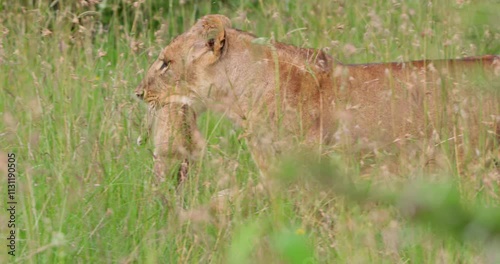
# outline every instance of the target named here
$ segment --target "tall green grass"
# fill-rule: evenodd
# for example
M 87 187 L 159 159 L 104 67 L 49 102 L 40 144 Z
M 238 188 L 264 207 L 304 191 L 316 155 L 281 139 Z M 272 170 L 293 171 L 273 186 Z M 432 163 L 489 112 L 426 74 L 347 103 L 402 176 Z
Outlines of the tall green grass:
M 481 149 L 456 171 L 454 151 L 439 146 L 441 170 L 429 172 L 420 166 L 418 152 L 416 159 L 397 159 L 395 173 L 382 161 L 392 153 L 369 155 L 345 149 L 334 149 L 327 157 L 335 166 L 317 170 L 302 166 L 306 161 L 298 157 L 282 164 L 271 188 L 263 184 L 245 142 L 239 138 L 241 132 L 222 117 L 213 113 L 203 114 L 198 123 L 208 143 L 206 151 L 192 167 L 189 181 L 178 191 L 173 180 L 158 186 L 153 185 L 152 160 L 152 145 L 138 146 L 135 139 L 144 132 L 143 119 L 146 107 L 132 97 L 133 90 L 161 48 L 205 14 L 219 12 L 231 18 L 235 27 L 299 46 L 325 48 L 343 63 L 357 63 L 432 58 L 453 58 L 467 55 L 500 54 L 500 31 L 496 16 L 500 11 L 498 1 L 492 0 L 476 4 L 469 1 L 249 1 L 109 1 L 96 4 L 92 1 L 52 1 L 52 6 L 46 1 L 0 1 L 0 71 L 1 97 L 0 148 L 3 160 L 8 151 L 18 154 L 18 236 L 16 257 L 8 256 L 2 245 L 0 263 L 346 263 L 458 263 L 483 263 L 499 261 L 497 238 L 480 237 L 470 241 L 462 229 L 440 232 L 439 219 L 425 218 L 421 226 L 412 222 L 421 215 L 404 213 L 417 203 L 404 204 L 404 194 L 411 193 L 413 181 L 437 182 L 452 181 L 452 201 L 438 198 L 449 189 L 428 189 L 430 202 L 443 201 L 437 210 L 449 209 L 452 214 L 480 206 L 499 207 L 500 174 L 491 161 L 498 153 Z M 318 185 L 323 174 L 334 174 L 366 189 L 365 195 L 352 196 L 333 181 Z M 389 199 L 375 199 L 370 193 L 382 186 Z M 2 239 L 6 233 L 6 213 L 2 211 L 0 218 Z M 6 198 L 2 190 L 2 206 Z M 0 182 L 4 187 L 6 176 Z

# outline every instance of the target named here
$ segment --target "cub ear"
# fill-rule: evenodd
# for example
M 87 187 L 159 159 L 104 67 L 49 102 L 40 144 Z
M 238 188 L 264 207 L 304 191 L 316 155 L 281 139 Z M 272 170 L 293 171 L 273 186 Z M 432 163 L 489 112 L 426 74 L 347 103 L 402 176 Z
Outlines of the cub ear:
M 206 46 L 210 48 L 213 52 L 214 56 L 218 59 L 222 53 L 225 46 L 225 38 L 226 34 L 225 29 L 231 27 L 231 21 L 226 16 L 220 15 L 207 15 L 200 19 L 198 23 L 201 25 L 201 35 L 205 38 L 206 42 Z

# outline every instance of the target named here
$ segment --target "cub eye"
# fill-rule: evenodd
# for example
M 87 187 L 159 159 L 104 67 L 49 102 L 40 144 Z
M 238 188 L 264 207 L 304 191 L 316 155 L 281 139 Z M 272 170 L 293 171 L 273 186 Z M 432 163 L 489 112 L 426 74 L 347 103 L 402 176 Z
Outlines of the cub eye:
M 162 66 L 161 64 L 160 70 L 164 70 L 164 69 L 168 68 L 171 62 L 172 61 L 168 60 L 166 61 L 162 61 Z

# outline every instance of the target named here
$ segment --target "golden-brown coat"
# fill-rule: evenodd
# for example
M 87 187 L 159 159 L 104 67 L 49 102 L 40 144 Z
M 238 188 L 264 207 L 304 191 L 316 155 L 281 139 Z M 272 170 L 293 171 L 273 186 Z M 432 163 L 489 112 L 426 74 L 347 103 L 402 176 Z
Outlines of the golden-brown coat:
M 260 152 L 265 153 L 275 147 L 258 142 L 270 138 L 269 142 L 288 137 L 321 144 L 353 143 L 362 138 L 369 138 L 381 142 L 393 142 L 403 139 L 424 137 L 448 127 L 463 125 L 475 126 L 484 123 L 497 124 L 500 112 L 498 94 L 493 97 L 483 97 L 477 90 L 465 89 L 474 81 L 463 76 L 486 72 L 486 79 L 500 72 L 500 58 L 496 56 L 486 56 L 453 60 L 417 61 L 402 63 L 384 63 L 357 65 L 345 65 L 337 62 L 321 50 L 307 49 L 270 41 L 233 28 L 228 18 L 221 15 L 208 15 L 199 20 L 191 29 L 174 39 L 160 54 L 135 92 L 141 98 L 151 106 L 152 114 L 163 120 L 172 120 L 157 127 L 155 139 L 155 159 L 161 160 L 175 152 L 180 160 L 189 158 L 191 152 L 178 150 L 193 150 L 197 140 L 167 140 L 171 135 L 192 138 L 197 133 L 194 113 L 208 108 L 223 113 L 245 129 L 254 139 L 252 145 L 258 145 Z M 168 105 L 184 105 L 190 107 L 180 111 L 163 110 Z M 474 116 L 479 104 L 481 108 L 482 116 Z M 466 116 L 460 124 L 456 118 L 458 114 Z M 461 101 L 474 93 L 474 98 Z M 159 168 L 155 174 L 163 176 Z

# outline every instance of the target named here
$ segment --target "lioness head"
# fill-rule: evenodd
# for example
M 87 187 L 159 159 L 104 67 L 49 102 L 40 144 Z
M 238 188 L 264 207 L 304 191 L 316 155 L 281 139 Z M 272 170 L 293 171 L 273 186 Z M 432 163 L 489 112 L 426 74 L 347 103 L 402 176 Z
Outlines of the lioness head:
M 211 65 L 215 64 L 225 52 L 226 46 L 226 28 L 231 27 L 231 22 L 227 17 L 220 15 L 209 15 L 200 19 L 191 29 L 175 38 L 168 46 L 163 49 L 157 59 L 151 66 L 148 71 L 146 76 L 136 89 L 135 93 L 137 97 L 154 106 L 158 106 L 170 101 L 187 100 L 198 92 L 192 87 L 199 87 L 204 85 L 199 83 L 202 78 L 204 83 L 210 83 L 208 79 L 212 74 L 202 74 L 209 70 Z

